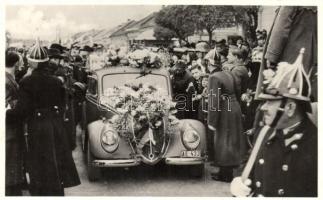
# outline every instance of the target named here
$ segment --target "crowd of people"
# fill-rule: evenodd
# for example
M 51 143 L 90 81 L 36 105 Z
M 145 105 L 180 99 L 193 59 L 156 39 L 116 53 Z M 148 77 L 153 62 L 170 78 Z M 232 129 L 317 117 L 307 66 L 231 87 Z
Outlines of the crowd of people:
M 260 195 L 271 196 L 317 196 L 317 129 L 308 113 L 316 112 L 311 103 L 317 101 L 316 77 L 317 55 L 315 20 L 316 10 L 308 7 L 283 7 L 278 10 L 271 32 L 257 31 L 257 38 L 254 44 L 241 38 L 216 40 L 212 47 L 208 42 L 201 41 L 188 47 L 168 48 L 149 48 L 157 53 L 170 74 L 172 84 L 173 98 L 176 102 L 177 114 L 178 119 L 195 119 L 201 121 L 207 129 L 207 156 L 212 166 L 220 168 L 217 173 L 212 173 L 212 180 L 231 182 L 231 193 L 236 196 Z M 64 195 L 64 188 L 81 184 L 71 155 L 76 146 L 75 135 L 75 127 L 81 120 L 81 109 L 84 99 L 91 57 L 105 57 L 100 66 L 105 67 L 130 64 L 126 58 L 128 50 L 113 46 L 105 47 L 100 44 L 80 46 L 73 44 L 68 48 L 56 43 L 44 48 L 38 41 L 31 49 L 11 48 L 6 49 L 6 195 L 22 195 L 22 189 L 27 181 L 31 195 Z M 309 28 L 293 22 L 294 27 L 287 30 L 285 24 L 290 22 L 285 20 L 292 15 L 294 22 L 312 18 Z M 243 174 L 252 157 L 257 161 L 252 162 L 253 174 Z M 148 47 L 134 45 L 129 48 L 130 52 Z M 302 41 L 296 40 L 301 33 L 308 37 Z M 260 135 L 265 134 L 265 139 L 259 141 Z M 263 146 L 257 152 L 257 144 Z

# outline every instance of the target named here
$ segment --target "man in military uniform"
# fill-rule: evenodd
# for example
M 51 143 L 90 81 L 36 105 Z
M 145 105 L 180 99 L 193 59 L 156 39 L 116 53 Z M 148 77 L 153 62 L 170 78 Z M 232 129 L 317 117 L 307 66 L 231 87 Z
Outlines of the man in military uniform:
M 20 94 L 15 108 L 6 111 L 6 118 L 7 122 L 22 121 L 27 121 L 28 132 L 27 145 L 27 170 L 30 176 L 30 193 L 34 196 L 60 196 L 64 195 L 64 188 L 78 185 L 80 182 L 74 162 L 68 138 L 64 128 L 63 114 L 65 102 L 65 95 L 63 83 L 56 77 L 50 73 L 47 51 L 39 45 L 39 40 L 32 48 L 28 57 L 29 62 L 35 67 L 32 73 L 21 81 L 20 88 Z
M 254 148 L 250 159 L 255 157 L 255 163 L 248 163 L 244 171 L 253 165 L 253 171 L 251 175 L 242 173 L 242 177 L 236 177 L 231 184 L 231 191 L 234 196 L 246 196 L 251 195 L 258 196 L 303 197 L 317 197 L 317 129 L 307 116 L 307 112 L 311 112 L 310 101 L 311 85 L 302 63 L 304 48 L 294 64 L 282 63 L 278 65 L 276 75 L 272 70 L 264 71 L 265 83 L 266 84 L 262 93 L 258 97 L 266 101 L 261 108 L 264 113 L 263 121 L 265 125 L 256 130 L 256 134 L 260 139 L 257 138 L 255 146 L 261 145 L 259 149 Z M 262 141 L 260 136 L 264 136 Z
M 256 97 L 260 94 L 263 78 L 262 71 L 268 68 L 276 69 L 277 63 L 284 62 L 292 63 L 296 59 L 299 49 L 304 47 L 306 50 L 303 61 L 305 71 L 310 77 L 312 87 L 311 96 L 312 102 L 317 102 L 317 36 L 317 7 L 313 6 L 282 6 L 277 8 L 273 24 L 269 32 L 264 48 L 264 54 L 259 75 Z

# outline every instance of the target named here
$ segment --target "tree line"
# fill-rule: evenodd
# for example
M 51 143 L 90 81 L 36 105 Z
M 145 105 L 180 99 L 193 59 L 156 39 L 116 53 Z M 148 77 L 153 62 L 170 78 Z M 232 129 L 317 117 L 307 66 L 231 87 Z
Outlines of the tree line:
M 195 33 L 206 31 L 208 35 L 209 43 L 211 44 L 213 37 L 213 33 L 216 29 L 234 27 L 238 25 L 241 25 L 244 37 L 253 40 L 256 38 L 256 32 L 258 21 L 258 14 L 259 6 L 228 6 L 206 5 L 172 5 L 170 6 L 164 6 L 157 14 L 155 20 L 156 25 L 154 29 L 154 35 L 157 39 L 164 40 L 169 40 L 172 38 L 178 38 L 180 42 L 189 42 L 187 38 Z

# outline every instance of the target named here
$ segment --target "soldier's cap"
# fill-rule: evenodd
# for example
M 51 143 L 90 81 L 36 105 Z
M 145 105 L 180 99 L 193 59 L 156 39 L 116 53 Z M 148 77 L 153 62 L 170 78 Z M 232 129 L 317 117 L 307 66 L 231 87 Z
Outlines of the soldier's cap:
M 305 102 L 310 102 L 311 88 L 309 77 L 303 66 L 303 55 L 305 51 L 305 48 L 302 48 L 296 60 L 292 65 L 286 62 L 282 62 L 278 64 L 276 73 L 271 73 L 273 77 L 269 78 L 270 79 L 266 78 L 271 76 L 265 74 L 265 86 L 262 92 L 257 98 L 266 100 L 287 98 Z M 267 73 L 265 70 L 264 73 Z

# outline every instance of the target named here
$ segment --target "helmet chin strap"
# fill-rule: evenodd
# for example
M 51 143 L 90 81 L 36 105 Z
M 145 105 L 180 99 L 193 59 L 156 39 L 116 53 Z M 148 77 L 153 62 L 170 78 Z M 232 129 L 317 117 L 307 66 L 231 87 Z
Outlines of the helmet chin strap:
M 270 126 L 271 128 L 275 128 L 282 115 L 283 115 L 285 106 L 287 102 L 287 99 L 285 98 L 283 98 L 279 108 L 273 121 Z

